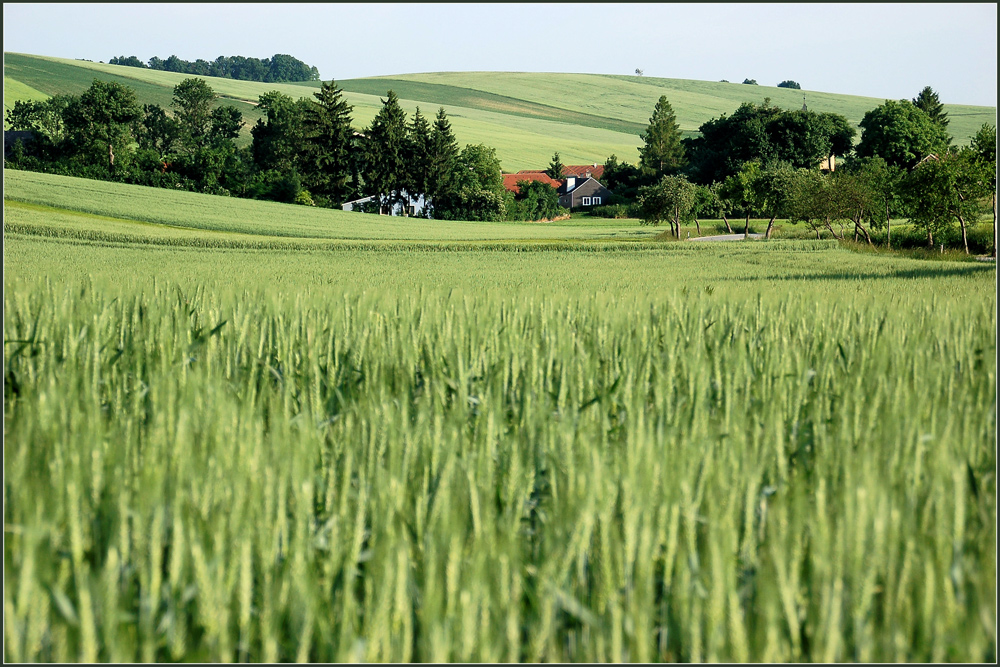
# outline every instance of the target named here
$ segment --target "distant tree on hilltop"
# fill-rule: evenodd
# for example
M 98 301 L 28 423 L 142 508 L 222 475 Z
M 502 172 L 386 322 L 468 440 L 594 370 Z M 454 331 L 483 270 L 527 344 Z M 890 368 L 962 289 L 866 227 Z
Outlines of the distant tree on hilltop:
M 787 88 L 792 89 L 801 89 L 800 84 L 792 80 L 785 80 L 778 84 L 777 83 L 777 87 Z

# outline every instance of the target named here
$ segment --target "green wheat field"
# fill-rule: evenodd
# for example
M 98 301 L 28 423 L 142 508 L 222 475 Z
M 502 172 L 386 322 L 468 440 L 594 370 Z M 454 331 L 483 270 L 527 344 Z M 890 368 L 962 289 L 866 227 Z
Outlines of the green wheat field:
M 852 253 L 834 241 L 660 242 L 634 221 L 493 224 L 405 220 L 10 171 L 4 173 L 4 659 L 8 661 L 394 661 L 764 661 L 996 661 L 996 271 L 993 265 Z

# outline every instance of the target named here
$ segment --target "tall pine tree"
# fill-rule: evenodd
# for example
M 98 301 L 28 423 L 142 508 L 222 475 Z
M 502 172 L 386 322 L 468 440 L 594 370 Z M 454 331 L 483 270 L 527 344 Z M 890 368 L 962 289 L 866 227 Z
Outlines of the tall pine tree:
M 947 127 L 950 121 L 947 117 L 948 114 L 943 111 L 944 105 L 940 101 L 938 93 L 933 90 L 930 86 L 926 86 L 912 101 L 915 106 L 929 115 L 933 121 L 943 127 Z
M 432 136 L 430 125 L 417 106 L 411 124 L 408 128 L 407 147 L 407 162 L 409 166 L 406 182 L 406 189 L 412 196 L 427 195 Z
M 647 131 L 639 136 L 645 144 L 639 148 L 640 158 L 639 165 L 644 174 L 658 180 L 663 174 L 673 174 L 684 165 L 684 148 L 681 142 L 681 134 L 672 108 L 665 96 L 661 96 L 655 106 Z
M 304 138 L 301 165 L 304 184 L 317 201 L 330 205 L 338 205 L 349 199 L 352 193 L 351 178 L 351 153 L 353 133 L 350 114 L 354 108 L 345 101 L 341 91 L 332 80 L 328 83 L 323 83 L 319 91 L 313 94 L 317 101 L 309 103 L 304 112 Z
M 545 172 L 551 179 L 562 179 L 564 171 L 564 166 L 561 160 L 558 152 L 555 152 L 548 168 Z
M 460 151 L 457 141 L 451 129 L 444 107 L 440 107 L 431 130 L 426 183 L 426 193 L 431 199 L 432 203 L 447 196 L 456 185 L 455 172 Z
M 401 107 L 395 93 L 390 89 L 382 106 L 366 132 L 365 168 L 364 172 L 367 194 L 374 196 L 379 200 L 380 207 L 390 209 L 398 203 L 403 203 L 403 194 L 408 180 L 406 115 Z

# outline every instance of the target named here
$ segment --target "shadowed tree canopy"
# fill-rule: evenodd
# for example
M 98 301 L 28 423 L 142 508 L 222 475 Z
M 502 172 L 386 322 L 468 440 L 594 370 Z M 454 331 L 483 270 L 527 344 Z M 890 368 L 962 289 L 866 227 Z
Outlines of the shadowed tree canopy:
M 856 132 L 847 119 L 838 114 L 798 110 L 787 111 L 771 105 L 768 97 L 761 105 L 745 102 L 730 116 L 723 115 L 703 123 L 700 128 L 701 136 L 684 140 L 691 162 L 691 177 L 697 182 L 705 184 L 720 181 L 739 172 L 743 164 L 754 161 L 764 164 L 776 161 L 787 162 L 795 168 L 816 168 L 820 160 L 831 155 L 844 156 L 850 152 Z
M 198 78 L 187 78 L 175 86 L 173 92 L 172 106 L 180 129 L 180 143 L 189 150 L 193 150 L 204 144 L 210 129 L 212 121 L 212 104 L 215 98 L 215 93 L 205 80 Z
M 365 133 L 366 138 L 365 167 L 364 173 L 368 194 L 379 197 L 381 206 L 391 206 L 403 199 L 402 192 L 407 184 L 407 137 L 406 116 L 394 91 L 389 90 L 381 108 Z
M 351 153 L 353 133 L 350 115 L 353 109 L 343 97 L 342 91 L 333 80 L 321 84 L 320 90 L 312 94 L 316 101 L 310 101 L 303 110 L 303 148 L 300 160 L 304 184 L 318 203 L 340 204 L 347 200 L 351 193 Z

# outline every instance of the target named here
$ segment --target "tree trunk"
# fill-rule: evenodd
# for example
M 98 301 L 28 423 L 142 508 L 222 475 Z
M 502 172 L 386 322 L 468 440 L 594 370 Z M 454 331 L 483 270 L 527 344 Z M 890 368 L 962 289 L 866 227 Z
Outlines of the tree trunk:
M 749 219 L 750 215 L 749 212 L 746 216 L 745 225 L 744 235 L 744 239 L 747 239 L 749 236 Z
M 928 243 L 930 248 L 933 249 L 934 245 L 932 232 L 928 230 Z
M 700 238 L 701 234 L 700 229 L 700 225 L 699 221 L 696 216 L 695 221 L 697 232 L 697 234 Z
M 959 220 L 962 233 L 962 237 L 964 249 L 966 254 L 970 254 L 968 246 L 966 224 L 963 215 L 957 215 Z
M 826 228 L 830 231 L 832 236 L 841 240 L 843 240 L 843 235 L 838 236 L 834 229 L 833 230 L 831 222 L 828 217 L 825 222 Z
M 869 245 L 874 245 L 870 235 L 868 231 L 860 221 L 859 219 L 856 223 L 856 235 L 859 228 L 866 240 Z
M 776 216 L 772 216 L 768 224 L 765 235 L 765 239 L 770 239 L 773 227 L 773 224 Z
M 996 193 L 994 192 L 992 197 L 993 209 L 993 241 L 994 239 L 992 255 L 996 259 L 997 253 L 997 244 L 996 221 Z
M 727 231 L 732 235 L 733 231 L 731 227 L 725 214 L 723 214 L 723 218 Z
M 891 222 L 889 214 L 889 207 L 887 203 L 886 205 L 887 232 L 887 248 L 891 248 Z

